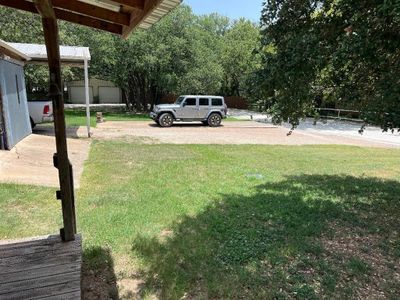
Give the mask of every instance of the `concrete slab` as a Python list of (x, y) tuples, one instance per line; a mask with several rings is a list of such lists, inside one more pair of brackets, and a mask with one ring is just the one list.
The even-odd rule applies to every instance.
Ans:
[[(49, 135), (39, 134), (32, 134), (19, 143), (10, 151), (0, 151), (0, 182), (5, 183), (10, 183), (25, 184), (55, 187), (59, 187), (58, 171), (53, 166), (53, 155), (55, 152), (55, 140), (52, 129), (46, 131)], [(67, 142), (69, 152), (70, 160), (73, 166), (75, 187), (78, 188), (83, 170), (84, 161), (87, 159), (90, 146), (90, 139), (84, 139), (68, 138)]]

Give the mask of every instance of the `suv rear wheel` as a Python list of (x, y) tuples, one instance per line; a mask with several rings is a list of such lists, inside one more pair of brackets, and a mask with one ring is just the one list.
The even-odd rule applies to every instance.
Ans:
[(213, 113), (209, 116), (208, 121), (208, 125), (211, 127), (217, 127), (221, 125), (222, 119), (221, 115), (217, 113)]
[(173, 124), (174, 120), (172, 114), (168, 113), (164, 113), (159, 117), (158, 122), (161, 127), (171, 127)]

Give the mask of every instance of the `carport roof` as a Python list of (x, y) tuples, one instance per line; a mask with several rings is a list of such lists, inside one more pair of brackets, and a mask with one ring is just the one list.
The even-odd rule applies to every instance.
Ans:
[(0, 54), (5, 54), (5, 55), (18, 60), (22, 61), (26, 61), (30, 60), (30, 57), (21, 51), (14, 47), (10, 44), (0, 39)]
[[(89, 49), (88, 47), (68, 46), (60, 46), (60, 58), (62, 64), (77, 65), (83, 65), (85, 60), (90, 61), (91, 58)], [(34, 63), (38, 64), (43, 63), (47, 63), (47, 51), (45, 45), (36, 44), (14, 43), (6, 43), (11, 47), (15, 49), (26, 56), (30, 58), (28, 63)]]

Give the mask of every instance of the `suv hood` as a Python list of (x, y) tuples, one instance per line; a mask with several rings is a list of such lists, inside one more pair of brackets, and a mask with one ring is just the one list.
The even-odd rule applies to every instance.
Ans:
[(176, 109), (180, 108), (180, 105), (174, 104), (160, 104), (162, 105), (157, 105), (155, 106), (155, 110), (170, 109)]

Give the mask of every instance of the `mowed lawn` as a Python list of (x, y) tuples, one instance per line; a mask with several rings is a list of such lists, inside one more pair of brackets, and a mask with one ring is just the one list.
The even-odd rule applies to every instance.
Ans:
[[(127, 113), (119, 112), (114, 113), (108, 112), (104, 112), (103, 116), (106, 121), (152, 121), (148, 114)], [(65, 110), (65, 114), (66, 124), (67, 127), (72, 127), (87, 126), (87, 121), (86, 112), (84, 111)], [(96, 118), (96, 113), (91, 111), (90, 122), (91, 127), (97, 127)], [(233, 117), (229, 117), (225, 119), (224, 118), (224, 122), (229, 121), (249, 121), (247, 120), (240, 119)], [(48, 123), (44, 125), (49, 125)]]
[[(108, 121), (151, 121), (150, 117), (144, 114), (126, 113), (117, 112), (119, 113), (104, 112), (102, 117)], [(87, 112), (83, 111), (65, 110), (65, 114), (66, 124), (67, 127), (73, 127), (86, 126), (87, 122), (86, 113)], [(90, 121), (91, 127), (96, 127), (96, 113), (91, 111), (90, 117)]]
[[(382, 297), (395, 299), (400, 293), (400, 151), (339, 146), (298, 146), (152, 145), (116, 140), (93, 142), (89, 159), (86, 164), (80, 190), (76, 191), (78, 224), (84, 240), (84, 294), (97, 298), (101, 292), (108, 297), (180, 299), (248, 299), (378, 298)], [(52, 189), (0, 184), (0, 239), (59, 232), (60, 210)]]

